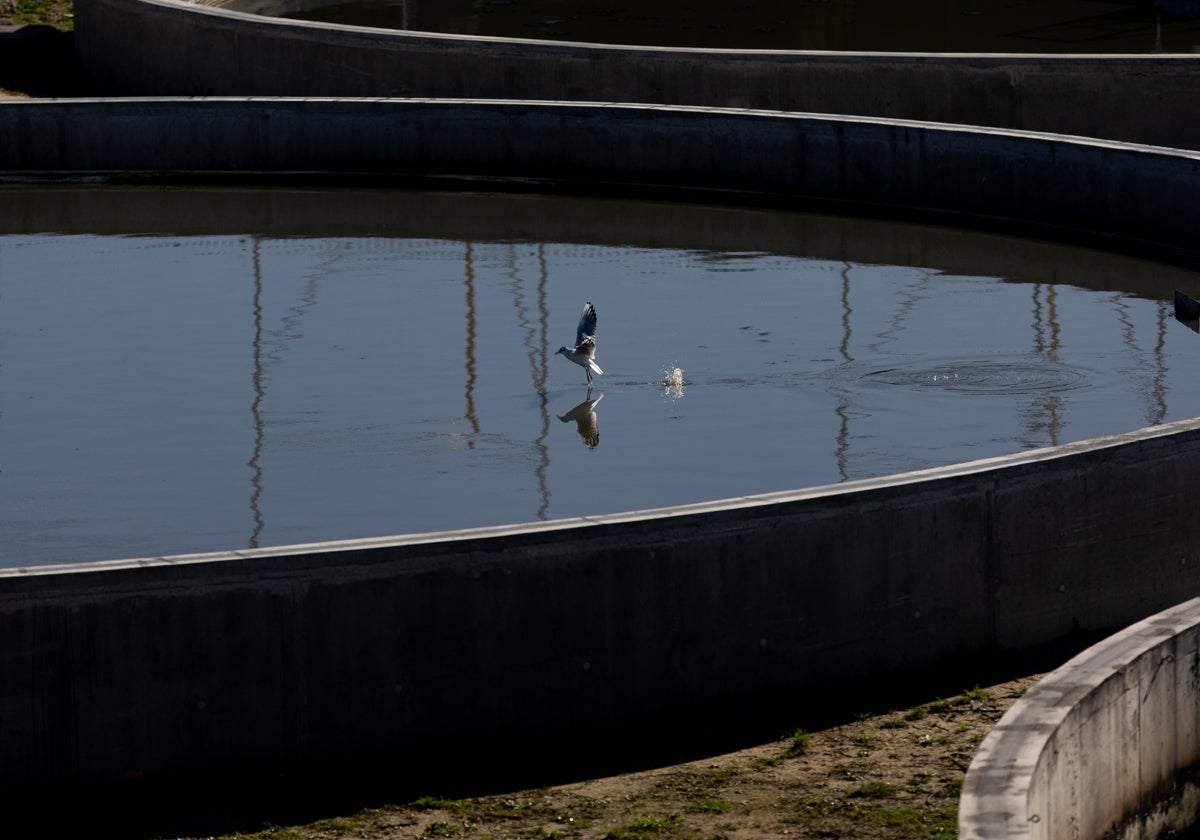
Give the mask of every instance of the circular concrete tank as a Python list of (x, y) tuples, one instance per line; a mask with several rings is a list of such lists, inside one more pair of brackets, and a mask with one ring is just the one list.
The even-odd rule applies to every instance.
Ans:
[[(1086, 628), (1116, 628), (1191, 596), (1200, 588), (1200, 554), (1189, 500), (1200, 490), (1200, 420), (915, 474), (676, 508), (511, 527), (0, 573), (0, 707), (12, 710), (0, 739), (0, 772), (9, 784), (111, 780), (255, 763), (340, 761), (373, 750), (389, 755), (447, 740), (606, 726), (738, 697), (935, 664), (962, 650), (1023, 647)], [(80, 0), (79, 53), (98, 78), (114, 86), (169, 93), (492, 96), (679, 102), (680, 106), (529, 102), (226, 98), (23, 102), (0, 105), (0, 158), (10, 174), (130, 180), (195, 179), (235, 173), (273, 179), (485, 179), (488, 184), (708, 198), (907, 215), (1038, 232), (1134, 251), (1191, 268), (1199, 264), (1191, 215), (1200, 198), (1200, 158), (1184, 151), (1013, 130), (1031, 128), (1188, 146), (1195, 136), (1191, 56), (1088, 59), (920, 56), (694, 55), (682, 52), (413, 36), (273, 21), (156, 0)], [(912, 96), (890, 89), (857, 98), (874, 118), (720, 109), (718, 105), (845, 111), (847, 83), (885, 73)], [(994, 124), (994, 130), (920, 122), (896, 116)], [(353, 79), (388, 79), (389, 89), (355, 87)]]

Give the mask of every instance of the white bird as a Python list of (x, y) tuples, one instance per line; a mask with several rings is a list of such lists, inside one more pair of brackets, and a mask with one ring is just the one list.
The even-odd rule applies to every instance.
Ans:
[(592, 383), (592, 373), (602, 375), (603, 371), (595, 361), (596, 342), (595, 335), (597, 320), (597, 313), (591, 302), (586, 302), (578, 324), (575, 346), (573, 348), (561, 347), (555, 353), (563, 355), (570, 361), (585, 368), (589, 385)]

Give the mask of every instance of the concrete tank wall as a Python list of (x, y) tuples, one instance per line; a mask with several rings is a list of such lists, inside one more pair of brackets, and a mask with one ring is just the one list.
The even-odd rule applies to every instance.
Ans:
[(1200, 818), (1200, 794), (1195, 773), (1200, 763), (1200, 599), (1194, 599), (1142, 621), (1088, 649), (1042, 680), (1012, 707), (984, 741), (967, 774), (960, 804), (959, 837), (963, 840), (1034, 840), (1173, 837)]
[(1195, 253), (1194, 207), (1200, 206), (1200, 154), (1065, 137), (908, 122), (703, 108), (523, 102), (291, 99), (111, 100), (14, 101), (0, 108), (0, 168), (10, 171), (193, 172), (322, 172), (343, 175), (456, 176), (544, 180), (578, 188), (638, 191), (643, 195), (679, 190), (695, 196), (770, 198), (791, 207), (813, 202), (905, 214), (918, 211), (952, 223), (969, 217), (993, 225), (1038, 226), (1057, 236), (1084, 236), (1112, 247), (1169, 246)]
[(79, 58), (97, 80), (118, 92), (141, 95), (237, 95), (497, 98), (678, 104), (848, 114), (1001, 127), (1084, 135), (1186, 148), (1200, 148), (1200, 88), (1194, 82), (1200, 55), (1087, 56), (821, 53), (648, 48), (435, 35), (281, 20), (168, 0), (76, 0), (75, 36)]
[(0, 776), (5, 784), (160, 776), (188, 769), (393, 753), (447, 740), (607, 725), (708, 702), (935, 664), (963, 650), (1029, 646), (1079, 629), (1120, 626), (1200, 592), (1200, 529), (1191, 503), (1200, 493), (1200, 421), (1189, 421), (1097, 441), (898, 477), (674, 509), (463, 532), (185, 557), (0, 571)]

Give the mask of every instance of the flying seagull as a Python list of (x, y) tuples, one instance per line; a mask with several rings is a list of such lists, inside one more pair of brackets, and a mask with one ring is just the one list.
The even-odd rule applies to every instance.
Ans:
[(592, 374), (603, 374), (602, 370), (597, 364), (594, 359), (596, 348), (595, 335), (597, 319), (597, 313), (591, 302), (587, 302), (584, 308), (578, 324), (575, 345), (573, 349), (564, 346), (559, 348), (555, 353), (563, 355), (571, 362), (584, 367), (589, 386), (592, 382)]

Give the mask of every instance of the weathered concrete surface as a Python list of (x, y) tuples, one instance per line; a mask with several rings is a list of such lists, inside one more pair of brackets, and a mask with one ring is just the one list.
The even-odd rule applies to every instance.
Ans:
[(473, 531), (209, 555), (0, 571), (0, 777), (5, 784), (163, 776), (180, 770), (393, 753), (453, 739), (603, 726), (702, 703), (935, 664), (963, 650), (1024, 647), (1078, 630), (1120, 626), (1200, 592), (1200, 528), (1191, 505), (1200, 492), (1200, 421), (1188, 421), (1087, 443), (883, 479), (664, 510)]
[(10, 172), (329, 172), (344, 175), (447, 175), (546, 180), (588, 189), (689, 191), (692, 195), (769, 197), (790, 207), (812, 202), (898, 213), (920, 211), (951, 222), (968, 216), (995, 225), (1039, 226), (1054, 236), (1084, 236), (1112, 247), (1172, 247), (1195, 254), (1194, 208), (1200, 205), (1200, 153), (1017, 132), (897, 121), (701, 108), (525, 102), (284, 99), (230, 99), (183, 101), (175, 99), (18, 100), (0, 106), (0, 169)]
[(959, 811), (959, 837), (963, 840), (1035, 840), (1167, 837), (1194, 824), (1200, 813), (1195, 777), (1200, 757), (1200, 601), (1194, 599), (1142, 621), (1090, 648), (1041, 681), (1013, 706), (984, 741), (967, 774)]
[(126, 94), (438, 97), (660, 103), (847, 114), (1035, 130), (1192, 148), (1200, 147), (1200, 85), (1195, 84), (1200, 55), (1095, 56), (820, 53), (647, 48), (423, 34), (275, 19), (168, 0), (77, 0), (75, 34), (77, 53), (97, 83)]

